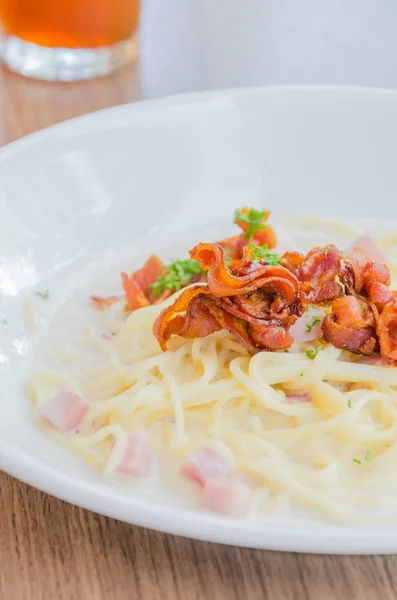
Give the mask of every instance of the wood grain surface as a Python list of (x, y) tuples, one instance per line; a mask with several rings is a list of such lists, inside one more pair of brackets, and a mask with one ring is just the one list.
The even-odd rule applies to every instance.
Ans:
[[(364, 600), (395, 600), (397, 596), (397, 556), (367, 557), (321, 556), (271, 552), (230, 547), (189, 540), (134, 527), (66, 504), (0, 473), (0, 600), (55, 600), (59, 599), (94, 600), (132, 599), (155, 600)], [(0, 71), (2, 120), (0, 133), (3, 144), (34, 131), (80, 114), (135, 100), (140, 97), (137, 66), (133, 65), (109, 77), (93, 81), (68, 84), (41, 83), (24, 79), (5, 70)]]

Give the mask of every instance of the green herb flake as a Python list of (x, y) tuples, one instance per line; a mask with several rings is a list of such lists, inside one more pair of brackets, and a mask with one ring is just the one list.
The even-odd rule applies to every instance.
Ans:
[(223, 248), (224, 252), (225, 264), (228, 268), (229, 267), (232, 261), (230, 249), (229, 247), (225, 247)]
[(44, 292), (36, 292), (36, 295), (41, 298), (44, 299), (48, 299), (49, 297), (49, 291), (48, 289)]
[(265, 262), (270, 265), (274, 266), (280, 264), (281, 258), (279, 254), (269, 252), (268, 246), (269, 245), (265, 244), (259, 247), (252, 243), (250, 243), (248, 247), (249, 250), (252, 250), (252, 262)]
[(310, 349), (305, 351), (306, 356), (310, 359), (313, 360), (315, 359), (317, 355), (321, 348), (318, 348), (315, 350)]
[(302, 373), (298, 376), (303, 377), (304, 374)]
[(327, 306), (329, 303), (329, 301), (327, 300), (323, 302), (323, 306)]
[(352, 403), (350, 398), (349, 397), (347, 404), (348, 408), (353, 408)]
[(267, 215), (269, 211), (259, 211), (253, 208), (249, 208), (248, 212), (244, 213), (240, 210), (235, 210), (235, 219), (238, 221), (249, 225), (249, 227), (242, 237), (249, 239), (253, 237), (256, 232), (261, 229), (264, 229), (268, 226), (263, 222)]
[(362, 461), (358, 460), (360, 459), (354, 458), (353, 457), (353, 462), (360, 465), (362, 464)]
[(367, 309), (366, 305), (362, 305), (361, 309), (363, 313), (367, 310)]
[(321, 323), (321, 319), (317, 316), (313, 316), (312, 319), (312, 323), (311, 325), (307, 324), (305, 329), (305, 333), (310, 333), (312, 328), (316, 325), (320, 324)]
[(365, 461), (370, 461), (375, 459), (376, 458), (375, 456), (371, 454), (370, 450), (368, 450), (365, 455), (364, 458)]
[(199, 262), (193, 259), (186, 260), (176, 260), (165, 267), (165, 273), (158, 278), (152, 285), (152, 295), (157, 298), (164, 290), (169, 289), (175, 292), (187, 285), (195, 275), (200, 275), (203, 273)]
[(330, 246), (328, 245), (327, 245), (325, 247), (325, 253), (327, 256), (330, 250)]

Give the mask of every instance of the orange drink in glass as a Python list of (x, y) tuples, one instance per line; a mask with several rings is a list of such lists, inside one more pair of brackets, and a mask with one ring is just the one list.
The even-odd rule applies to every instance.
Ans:
[(66, 80), (85, 79), (108, 73), (135, 56), (136, 44), (134, 37), (138, 27), (139, 13), (139, 0), (0, 0), (0, 16), (3, 32), (3, 60), (13, 70), (27, 76), (52, 80)]

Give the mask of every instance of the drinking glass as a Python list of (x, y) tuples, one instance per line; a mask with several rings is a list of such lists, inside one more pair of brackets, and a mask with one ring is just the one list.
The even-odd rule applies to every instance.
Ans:
[(86, 79), (107, 74), (136, 56), (136, 44), (135, 35), (137, 30), (139, 17), (139, 0), (0, 0), (0, 18), (2, 26), (2, 58), (10, 69), (26, 76), (48, 80), (67, 80)]

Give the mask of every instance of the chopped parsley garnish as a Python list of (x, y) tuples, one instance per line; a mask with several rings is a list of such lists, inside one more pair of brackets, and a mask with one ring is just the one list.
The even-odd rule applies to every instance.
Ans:
[(201, 267), (199, 262), (193, 259), (189, 259), (185, 260), (176, 260), (165, 267), (165, 273), (158, 278), (152, 285), (152, 293), (154, 297), (158, 297), (164, 290), (169, 289), (175, 292), (187, 285), (194, 276), (202, 273)]
[(361, 308), (362, 312), (365, 312), (367, 309), (368, 308), (364, 305), (363, 304)]
[(312, 323), (311, 325), (307, 324), (306, 326), (305, 333), (310, 333), (312, 328), (316, 325), (320, 324), (321, 323), (321, 319), (317, 316), (313, 316), (312, 319)]
[(235, 219), (242, 223), (248, 224), (249, 226), (243, 237), (249, 239), (253, 237), (256, 231), (263, 229), (267, 227), (263, 221), (266, 217), (269, 211), (259, 211), (253, 208), (249, 208), (249, 209), (246, 213), (241, 210), (235, 210)]
[(229, 247), (225, 247), (223, 248), (225, 257), (225, 263), (227, 267), (229, 267), (232, 261), (231, 256), (230, 248)]
[(329, 301), (327, 300), (323, 302), (323, 305), (326, 306), (329, 304)]
[(36, 295), (41, 298), (44, 299), (48, 299), (49, 295), (49, 291), (48, 289), (44, 292), (36, 292)]
[(351, 400), (349, 397), (347, 404), (348, 408), (353, 408), (351, 401)]
[(298, 376), (303, 377), (304, 373), (302, 373)]
[[(373, 455), (372, 455), (370, 450), (368, 450), (364, 456), (364, 460), (366, 461), (370, 461), (375, 459), (376, 457)], [(362, 463), (362, 461), (356, 458), (353, 458), (353, 462), (354, 462), (361, 465)]]
[(251, 255), (253, 262), (257, 262), (261, 261), (273, 266), (281, 264), (280, 263), (281, 256), (276, 253), (269, 252), (268, 246), (269, 245), (265, 244), (259, 247), (252, 243), (249, 243), (248, 249), (252, 251)]
[(330, 248), (329, 244), (328, 246), (327, 244), (325, 247), (325, 254), (328, 255)]
[(318, 348), (315, 350), (310, 349), (305, 351), (306, 356), (310, 359), (313, 360), (315, 359), (318, 353), (321, 349), (322, 348)]

